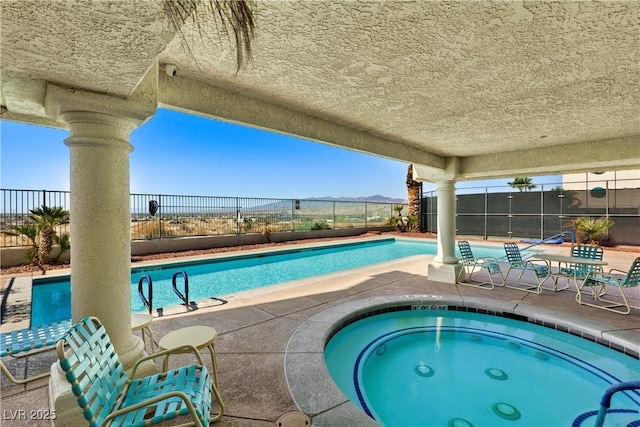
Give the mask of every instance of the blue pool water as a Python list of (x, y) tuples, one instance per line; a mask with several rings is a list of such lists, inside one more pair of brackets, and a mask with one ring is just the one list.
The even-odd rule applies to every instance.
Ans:
[[(437, 253), (436, 242), (395, 239), (386, 239), (373, 242), (359, 243), (346, 243), (328, 246), (280, 251), (257, 255), (241, 255), (220, 259), (180, 263), (143, 268), (133, 268), (131, 277), (132, 311), (146, 310), (138, 295), (138, 281), (142, 275), (150, 275), (153, 283), (153, 307), (157, 308), (180, 304), (172, 288), (172, 275), (182, 269), (189, 277), (189, 300), (194, 301), (233, 294), (240, 291), (346, 270), (415, 255), (433, 255)], [(71, 318), (70, 301), (70, 277), (38, 279), (33, 280), (31, 321), (33, 326)], [(484, 245), (472, 245), (475, 256), (504, 257), (503, 247)]]
[[(465, 427), (538, 426), (592, 426), (602, 393), (611, 384), (637, 380), (640, 376), (640, 364), (638, 360), (590, 341), (537, 325), (496, 316), (444, 310), (412, 310), (375, 315), (355, 322), (337, 332), (325, 346), (325, 361), (333, 379), (346, 396), (382, 425), (395, 427), (424, 425)], [(615, 413), (607, 416), (607, 425), (636, 426), (640, 419), (640, 392), (631, 391), (614, 395), (611, 407)]]

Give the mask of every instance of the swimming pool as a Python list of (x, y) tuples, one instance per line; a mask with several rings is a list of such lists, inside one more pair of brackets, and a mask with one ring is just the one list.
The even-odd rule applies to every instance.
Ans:
[[(638, 360), (590, 341), (537, 325), (498, 316), (413, 305), (403, 306), (401, 311), (376, 314), (354, 322), (339, 330), (328, 342), (325, 349), (325, 362), (335, 382), (348, 398), (361, 407), (364, 412), (385, 426), (407, 426), (426, 425), (460, 427), (477, 426), (587, 426), (595, 420), (591, 412), (598, 407), (602, 391), (610, 385), (640, 378), (640, 366)], [(619, 411), (607, 416), (609, 425), (624, 425), (640, 419), (640, 393), (632, 391), (615, 395), (611, 406)]]
[[(144, 311), (145, 307), (138, 296), (138, 282), (143, 274), (149, 275), (153, 283), (153, 307), (157, 308), (180, 304), (172, 289), (172, 275), (182, 269), (188, 274), (191, 300), (200, 300), (229, 295), (242, 291), (271, 285), (355, 268), (417, 255), (436, 255), (437, 249), (435, 241), (386, 238), (365, 242), (352, 242), (310, 247), (289, 249), (248, 255), (236, 255), (191, 262), (174, 263), (149, 267), (133, 268), (131, 278), (132, 311)], [(70, 280), (69, 276), (53, 278), (34, 279), (32, 290), (32, 308), (31, 321), (33, 326), (71, 318), (70, 303), (71, 299)], [(501, 246), (473, 245), (474, 255), (502, 258), (505, 252)]]

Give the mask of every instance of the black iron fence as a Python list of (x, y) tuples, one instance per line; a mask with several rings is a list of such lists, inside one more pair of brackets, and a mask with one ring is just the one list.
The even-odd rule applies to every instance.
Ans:
[[(541, 185), (530, 191), (521, 192), (511, 187), (485, 187), (458, 189), (456, 193), (456, 234), (461, 235), (481, 236), (486, 239), (493, 238), (542, 239), (564, 231), (573, 231), (572, 220), (582, 217), (607, 217), (615, 222), (609, 231), (608, 243), (619, 244), (640, 245), (640, 188), (625, 188), (637, 184), (637, 180), (606, 181), (603, 186), (590, 189), (580, 189), (580, 183), (548, 184)], [(421, 207), (421, 227), (423, 231), (437, 232), (437, 195), (435, 191), (424, 192)]]
[[(133, 240), (156, 239), (195, 236), (228, 235), (234, 234), (332, 229), (381, 227), (390, 224), (392, 217), (397, 215), (393, 208), (396, 204), (388, 203), (322, 200), (198, 196), (150, 194), (131, 194), (131, 236)], [(4, 232), (29, 224), (29, 210), (45, 205), (51, 207), (57, 206), (70, 210), (70, 192), (64, 191), (0, 189), (2, 201), (0, 208), (0, 228)], [(11, 236), (2, 233), (2, 247), (30, 245), (29, 239), (25, 235)], [(58, 235), (69, 232), (69, 224), (58, 227)], [(406, 205), (403, 212), (406, 217)]]
[[(398, 214), (392, 209), (396, 204), (384, 203), (319, 200), (142, 194), (131, 194), (131, 236), (133, 240), (182, 237), (307, 230), (380, 227), (391, 224), (390, 219)], [(484, 187), (457, 189), (456, 194), (456, 231), (458, 235), (471, 235), (486, 238), (521, 238), (542, 239), (567, 230), (573, 231), (571, 221), (580, 217), (608, 217), (614, 221), (609, 237), (613, 244), (640, 245), (640, 190), (636, 181), (609, 181), (595, 189), (581, 189), (578, 182), (563, 188), (563, 184), (543, 184), (530, 191), (521, 192), (510, 187)], [(70, 193), (66, 191), (0, 189), (2, 201), (0, 208), (0, 229), (5, 232), (28, 224), (29, 210), (42, 206), (70, 208)], [(424, 192), (421, 205), (421, 231), (437, 232), (437, 195), (435, 191)], [(9, 236), (2, 233), (2, 247), (30, 245), (25, 235)], [(58, 235), (69, 231), (69, 224), (58, 227)], [(405, 205), (402, 214), (407, 214)]]

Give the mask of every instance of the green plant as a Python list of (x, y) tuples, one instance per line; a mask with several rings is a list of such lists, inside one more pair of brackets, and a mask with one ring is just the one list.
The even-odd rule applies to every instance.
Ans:
[(30, 216), (31, 220), (37, 223), (39, 228), (39, 238), (38, 261), (39, 265), (43, 265), (49, 262), (54, 240), (56, 234), (55, 227), (69, 223), (69, 211), (60, 207), (49, 207), (43, 204), (41, 207), (30, 210)]
[(396, 219), (395, 225), (399, 230), (403, 232), (406, 231), (406, 226), (403, 219), (402, 212), (404, 208), (404, 205), (396, 205), (392, 207), (394, 208), (393, 209), (398, 215)]
[(614, 221), (605, 217), (596, 218), (586, 217), (581, 217), (574, 220), (574, 223), (578, 222), (576, 228), (580, 236), (587, 235), (591, 244), (599, 244), (600, 238), (607, 235), (610, 228), (614, 225)]
[(54, 242), (59, 245), (60, 249), (58, 253), (52, 260), (53, 262), (58, 263), (61, 256), (70, 249), (70, 238), (69, 233), (64, 233), (60, 236), (56, 235), (54, 237)]
[(163, 0), (164, 15), (169, 23), (180, 38), (186, 53), (191, 54), (190, 43), (192, 38), (186, 36), (183, 29), (188, 21), (192, 21), (201, 40), (208, 40), (209, 36), (204, 29), (206, 23), (212, 22), (219, 31), (225, 36), (229, 36), (229, 26), (231, 29), (235, 42), (237, 73), (246, 61), (251, 59), (251, 44), (255, 31), (254, 10), (255, 6), (252, 1), (242, 0)]
[(261, 235), (265, 237), (268, 243), (272, 242), (271, 238), (272, 232), (273, 234), (276, 230), (275, 229), (268, 220), (265, 220), (261, 230)]
[(38, 265), (38, 247), (39, 249), (38, 241), (39, 227), (35, 224), (29, 224), (22, 226), (15, 226), (9, 231), (4, 231), (3, 234), (10, 236), (16, 236), (14, 237), (24, 236), (28, 239), (30, 243), (30, 247), (27, 251), (26, 256), (28, 262), (33, 265)]
[[(26, 225), (13, 227), (10, 231), (3, 232), (3, 234), (13, 236), (24, 236), (29, 239), (31, 246), (26, 255), (27, 260), (32, 264), (38, 265), (44, 274), (46, 271), (45, 265), (51, 261), (51, 256), (54, 240), (57, 236), (55, 228), (60, 225), (69, 224), (69, 211), (60, 207), (49, 207), (42, 205), (41, 207), (32, 209), (28, 218), (30, 223)], [(67, 235), (66, 241), (62, 241), (64, 245), (69, 245), (69, 240)]]
[(419, 217), (414, 215), (408, 215), (407, 218), (407, 229), (410, 231), (419, 231)]
[(311, 226), (311, 230), (321, 230), (330, 229), (330, 227), (328, 223), (324, 220), (319, 220), (321, 221), (315, 221), (313, 225)]
[(250, 232), (253, 227), (253, 223), (250, 218), (245, 218), (244, 216), (240, 222), (239, 221), (239, 226), (240, 230), (246, 232), (246, 233)]

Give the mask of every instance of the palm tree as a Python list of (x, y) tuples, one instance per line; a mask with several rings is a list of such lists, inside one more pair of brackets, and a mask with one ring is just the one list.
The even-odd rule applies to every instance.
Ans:
[(16, 236), (14, 237), (25, 236), (29, 241), (31, 246), (27, 252), (26, 257), (29, 262), (34, 265), (38, 264), (38, 237), (40, 230), (39, 226), (35, 224), (26, 224), (28, 225), (17, 226), (13, 226), (10, 231), (3, 231), (3, 234), (10, 236)]
[(395, 224), (398, 229), (403, 232), (406, 231), (406, 226), (403, 219), (402, 212), (404, 208), (404, 205), (396, 205), (392, 207), (394, 211), (398, 214)]
[(406, 180), (406, 184), (408, 192), (408, 217), (410, 220), (410, 229), (417, 228), (418, 224), (418, 220), (420, 213), (420, 199), (422, 183), (413, 179), (413, 168), (411, 164), (409, 164)]
[(408, 215), (415, 216), (419, 216), (420, 206), (420, 192), (422, 183), (413, 179), (413, 168), (411, 164), (408, 166), (408, 170), (406, 180), (406, 184), (408, 192)]
[(515, 177), (512, 182), (508, 182), (508, 183), (511, 187), (516, 188), (521, 192), (525, 191), (529, 191), (536, 187), (536, 185), (532, 183), (532, 182), (531, 178), (527, 177)]
[(251, 60), (251, 42), (254, 36), (255, 26), (254, 13), (252, 9), (254, 5), (252, 1), (238, 0), (163, 0), (164, 15), (181, 38), (185, 49), (191, 53), (187, 40), (182, 30), (184, 23), (192, 20), (201, 37), (205, 37), (204, 23), (213, 22), (217, 29), (225, 36), (229, 34), (228, 26), (230, 26), (235, 39), (236, 49), (236, 73), (242, 68), (246, 61)]
[(49, 262), (54, 238), (56, 234), (55, 228), (60, 225), (69, 224), (69, 211), (60, 207), (56, 207), (50, 208), (43, 204), (41, 207), (30, 210), (30, 218), (38, 225), (39, 229), (38, 256), (38, 263), (41, 267), (45, 264)]

